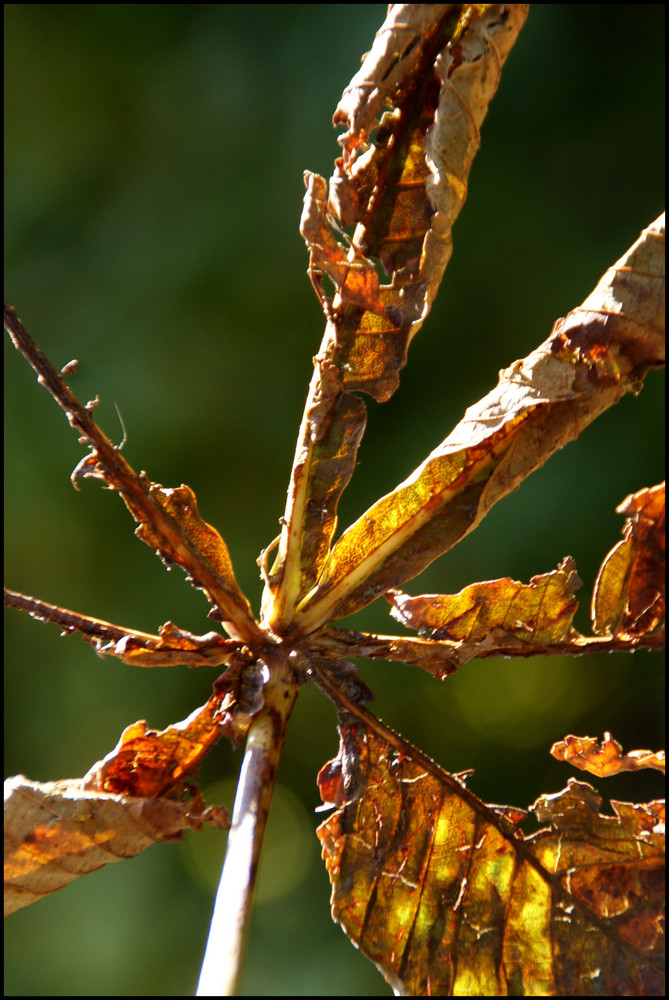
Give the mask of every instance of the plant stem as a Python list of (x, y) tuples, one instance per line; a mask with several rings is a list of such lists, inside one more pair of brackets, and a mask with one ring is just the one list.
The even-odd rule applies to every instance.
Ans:
[(235, 996), (238, 985), (253, 891), (263, 839), (287, 724), (299, 690), (299, 683), (287, 660), (279, 655), (270, 664), (270, 678), (264, 688), (264, 706), (250, 725), (237, 789), (227, 847), (196, 996)]

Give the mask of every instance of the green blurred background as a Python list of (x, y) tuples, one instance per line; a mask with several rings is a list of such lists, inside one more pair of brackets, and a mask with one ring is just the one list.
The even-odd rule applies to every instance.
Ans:
[[(112, 439), (122, 438), (115, 402), (126, 426), (128, 461), (168, 487), (188, 483), (197, 493), (201, 512), (227, 539), (239, 581), (257, 608), (261, 591), (255, 557), (277, 532), (304, 397), (323, 320), (305, 273), (306, 253), (298, 232), (305, 167), (328, 176), (338, 148), (329, 122), (337, 101), (385, 15), (385, 5), (9, 4), (5, 5), (6, 197), (6, 296), (57, 368), (76, 357), (81, 365), (70, 383), (80, 399), (101, 398), (96, 417)], [(432, 315), (412, 346), (400, 389), (386, 406), (369, 405), (369, 425), (356, 474), (340, 508), (343, 527), (406, 476), (496, 381), (498, 371), (536, 346), (664, 208), (664, 5), (536, 5), (506, 66), (472, 173), (469, 198), (454, 231), (455, 252)], [(569, 732), (601, 736), (607, 728), (628, 748), (661, 746), (663, 694), (659, 656), (472, 662), (444, 684), (402, 665), (365, 664), (361, 674), (376, 692), (378, 714), (450, 769), (476, 768), (469, 787), (490, 801), (524, 805), (564, 786), (573, 772), (549, 758), (548, 747)], [(6, 583), (13, 588), (107, 620), (153, 632), (167, 618), (198, 633), (210, 629), (205, 600), (134, 538), (129, 516), (119, 499), (89, 480), (75, 493), (68, 476), (84, 453), (60, 412), (11, 346), (6, 349), (5, 420)], [(195, 989), (225, 837), (208, 831), (103, 870), (14, 915), (6, 927), (6, 993), (13, 995), (189, 995)], [(585, 584), (578, 624), (587, 629), (589, 594), (600, 560), (618, 539), (623, 520), (613, 509), (628, 493), (663, 479), (663, 376), (652, 374), (639, 398), (626, 398), (491, 513), (480, 528), (407, 590), (453, 592), (473, 581), (508, 575), (526, 581), (572, 554)], [(387, 985), (329, 919), (329, 888), (315, 839), (316, 771), (337, 749), (334, 710), (318, 691), (307, 688), (300, 697), (286, 745), (241, 990), (246, 995), (390, 995)], [(213, 671), (138, 671), (96, 656), (78, 639), (60, 640), (56, 629), (9, 610), (6, 617), (6, 773), (44, 780), (81, 775), (115, 744), (124, 726), (142, 717), (158, 729), (185, 716), (209, 695)], [(209, 800), (230, 805), (241, 754), (220, 745), (202, 769)], [(599, 782), (605, 798), (657, 797), (661, 784), (652, 774)], [(379, 604), (356, 617), (360, 628), (401, 632)]]

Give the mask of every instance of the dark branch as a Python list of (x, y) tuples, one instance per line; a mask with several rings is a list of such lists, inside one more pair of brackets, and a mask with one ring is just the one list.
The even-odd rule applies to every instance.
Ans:
[(69, 610), (4, 588), (4, 604), (27, 613), (39, 621), (57, 624), (65, 635), (79, 632), (99, 655), (113, 655), (132, 665), (144, 667), (162, 667), (183, 664), (190, 666), (217, 666), (228, 661), (232, 656), (240, 654), (241, 644), (234, 640), (227, 640), (217, 633), (212, 632), (199, 636), (178, 628), (170, 622), (163, 626), (159, 635), (148, 634), (134, 629), (123, 627)]
[(266, 644), (267, 638), (254, 620), (243, 597), (226, 584), (191, 546), (172, 518), (159, 505), (149, 492), (150, 484), (146, 476), (137, 474), (93, 420), (90, 408), (81, 404), (27, 332), (12, 307), (5, 304), (4, 324), (15, 346), (26, 359), (37, 374), (39, 383), (47, 389), (66, 414), (70, 424), (80, 432), (82, 441), (91, 447), (91, 453), (80, 462), (72, 477), (75, 484), (77, 476), (97, 476), (120, 493), (136, 521), (149, 524), (161, 541), (160, 553), (182, 566), (196, 585), (202, 587), (212, 602), (220, 610), (223, 622), (230, 625), (230, 633), (246, 642)]

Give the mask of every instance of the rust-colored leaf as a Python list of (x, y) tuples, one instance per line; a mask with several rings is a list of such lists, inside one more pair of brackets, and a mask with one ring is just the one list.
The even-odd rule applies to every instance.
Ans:
[(150, 649), (135, 643), (133, 635), (125, 636), (118, 641), (97, 645), (97, 652), (101, 655), (113, 655), (129, 665), (152, 668), (185, 665), (190, 667), (209, 666), (217, 666), (229, 662), (239, 654), (239, 643), (227, 639), (215, 632), (209, 632), (198, 636), (176, 627), (172, 622), (166, 622), (160, 629), (155, 643)]
[[(286, 631), (298, 602), (312, 589), (325, 565), (336, 524), (336, 505), (351, 476), (365, 421), (365, 405), (351, 393), (359, 390), (385, 402), (397, 387), (409, 343), (426, 318), (451, 253), (451, 227), (464, 201), (470, 168), (479, 144), (479, 128), (499, 83), (501, 68), (527, 16), (527, 5), (408, 5), (393, 5), (361, 69), (344, 92), (333, 120), (348, 127), (340, 141), (344, 150), (329, 184), (317, 174), (305, 172), (306, 192), (300, 229), (309, 250), (309, 274), (325, 311), (327, 324), (300, 430), (277, 557), (266, 581), (262, 616), (276, 632)], [(333, 285), (334, 297), (327, 295), (324, 276)], [(342, 428), (347, 424), (345, 447), (341, 446)], [(343, 230), (356, 225), (352, 240)]]
[(80, 876), (96, 870), (111, 862), (136, 856), (155, 842), (180, 839), (185, 829), (200, 829), (205, 822), (223, 829), (228, 828), (229, 820), (224, 808), (205, 808), (200, 795), (185, 803), (174, 798), (135, 797), (85, 789), (80, 781), (68, 780), (41, 784), (18, 776), (5, 781), (4, 894), (5, 916), (65, 886)]
[[(427, 316), (451, 253), (451, 229), (465, 199), (470, 168), (480, 144), (479, 130), (500, 81), (501, 68), (525, 21), (527, 4), (468, 6), (392, 5), (367, 57), (342, 96), (332, 122), (348, 127), (340, 142), (343, 148), (326, 196), (325, 180), (309, 175), (310, 190), (318, 193), (319, 212), (306, 213), (322, 221), (317, 235), (304, 234), (311, 252), (311, 273), (328, 214), (348, 254), (349, 268), (343, 280), (331, 273), (337, 291), (332, 306), (336, 319), (336, 346), (332, 356), (341, 371), (344, 388), (364, 390), (380, 400), (387, 399), (398, 385), (398, 370), (405, 362), (407, 345)], [(351, 243), (341, 237), (342, 227), (357, 226)], [(379, 286), (376, 260), (390, 280)]]
[(342, 722), (339, 757), (324, 767), (319, 779), (324, 800), (337, 809), (318, 831), (332, 887), (332, 913), (354, 943), (377, 965), (397, 995), (425, 996), (558, 995), (656, 995), (662, 992), (661, 954), (664, 937), (656, 916), (663, 900), (663, 804), (613, 803), (614, 816), (599, 814), (601, 800), (591, 786), (572, 780), (564, 791), (540, 798), (531, 809), (545, 828), (527, 837), (519, 829), (523, 811), (483, 805), (462, 783), (393, 735), (346, 718)]
[(145, 797), (166, 795), (196, 769), (215, 743), (224, 735), (237, 746), (245, 734), (252, 718), (262, 706), (262, 668), (239, 664), (229, 669), (216, 683), (216, 692), (205, 705), (195, 710), (184, 720), (161, 731), (149, 730), (143, 720), (126, 727), (116, 748), (94, 766), (82, 780), (84, 787), (104, 791)]
[(616, 511), (628, 515), (623, 531), (624, 540), (618, 543), (607, 556), (600, 570), (593, 595), (592, 612), (594, 631), (599, 634), (624, 635), (634, 636), (647, 632), (663, 623), (665, 614), (665, 484), (641, 490), (625, 499)]
[[(176, 563), (191, 571), (191, 554), (197, 555), (199, 565), (210, 568), (213, 575), (224, 584), (225, 588), (235, 594), (237, 600), (245, 604), (252, 619), (251, 607), (236, 583), (227, 547), (218, 531), (200, 517), (194, 492), (184, 484), (174, 489), (165, 488), (158, 484), (150, 483), (145, 479), (149, 495), (163, 513), (168, 516), (176, 527), (175, 537), (166, 546), (164, 535), (150, 522), (140, 517), (140, 526), (135, 530), (136, 535), (153, 548), (170, 564)], [(189, 548), (188, 556), (183, 552), (184, 544)], [(202, 585), (196, 578), (192, 582), (197, 586)], [(134, 517), (138, 513), (131, 508)]]
[(330, 278), (343, 301), (384, 317), (387, 311), (380, 297), (380, 283), (374, 264), (352, 245), (349, 250), (333, 236), (328, 219), (327, 194), (328, 187), (326, 179), (307, 170), (304, 176), (306, 191), (300, 227), (300, 233), (310, 249), (309, 273), (314, 283), (315, 290), (324, 303), (326, 299), (320, 276), (324, 273)]
[(563, 741), (556, 742), (551, 748), (550, 754), (558, 760), (563, 761), (599, 777), (607, 777), (626, 771), (634, 771), (647, 768), (652, 768), (665, 773), (665, 751), (635, 750), (623, 754), (621, 744), (616, 741), (609, 732), (605, 732), (600, 745), (596, 738), (567, 735)]
[(557, 450), (579, 435), (585, 426), (629, 391), (637, 391), (647, 369), (664, 364), (664, 215), (643, 232), (637, 242), (605, 275), (583, 305), (556, 323), (549, 339), (530, 355), (500, 373), (499, 385), (467, 413), (448, 438), (395, 490), (378, 501), (339, 538), (314, 590), (303, 599), (295, 616), (299, 631), (305, 633), (360, 609), (387, 590), (416, 575), (474, 528), (494, 503), (512, 491)]

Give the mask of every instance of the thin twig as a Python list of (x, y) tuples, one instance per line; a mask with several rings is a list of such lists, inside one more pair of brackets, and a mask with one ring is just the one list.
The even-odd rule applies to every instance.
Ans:
[(26, 359), (37, 374), (39, 383), (47, 389), (66, 414), (70, 424), (79, 431), (84, 442), (89, 444), (92, 453), (79, 464), (73, 476), (97, 475), (120, 493), (136, 521), (149, 524), (152, 532), (160, 539), (161, 554), (166, 555), (183, 567), (197, 585), (202, 587), (219, 610), (230, 634), (249, 643), (265, 645), (268, 639), (253, 618), (248, 602), (221, 578), (184, 536), (175, 521), (159, 504), (149, 491), (151, 484), (145, 475), (138, 475), (92, 419), (92, 405), (82, 405), (25, 329), (12, 307), (4, 304), (4, 324), (15, 346)]
[(124, 638), (130, 637), (148, 649), (155, 648), (160, 642), (159, 636), (119, 626), (93, 617), (87, 616), (12, 590), (4, 587), (4, 604), (25, 612), (37, 620), (59, 625), (65, 633), (77, 631), (89, 639), (98, 639), (110, 642), (117, 642)]
[(162, 627), (158, 635), (146, 633), (89, 616), (4, 588), (4, 604), (27, 613), (37, 620), (58, 625), (64, 634), (80, 633), (99, 656), (111, 655), (135, 666), (152, 668), (181, 665), (196, 666), (216, 666), (229, 662), (231, 657), (240, 653), (241, 643), (236, 640), (226, 639), (215, 631), (200, 636), (181, 629), (169, 622)]

